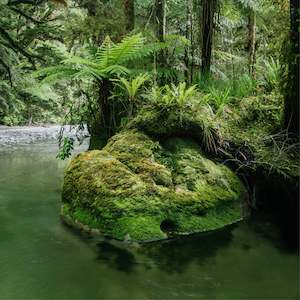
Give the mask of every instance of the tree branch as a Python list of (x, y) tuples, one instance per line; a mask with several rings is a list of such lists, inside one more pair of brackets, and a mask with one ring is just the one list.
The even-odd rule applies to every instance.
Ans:
[(12, 0), (10, 1), (6, 4), (10, 6), (13, 5), (26, 4), (35, 5), (39, 5), (46, 1), (47, 0)]
[(0, 33), (8, 42), (11, 48), (18, 51), (19, 52), (28, 59), (33, 66), (35, 65), (33, 58), (38, 59), (43, 61), (44, 60), (42, 57), (29, 53), (20, 46), (18, 44), (4, 29), (0, 27)]
[(4, 67), (7, 72), (9, 79), (9, 80), (11, 87), (13, 86), (12, 79), (11, 71), (9, 66), (0, 58), (0, 64)]
[(29, 20), (33, 22), (34, 23), (39, 24), (43, 24), (46, 23), (39, 20), (37, 20), (28, 15), (22, 11), (14, 7), (9, 7), (9, 9), (19, 14)]

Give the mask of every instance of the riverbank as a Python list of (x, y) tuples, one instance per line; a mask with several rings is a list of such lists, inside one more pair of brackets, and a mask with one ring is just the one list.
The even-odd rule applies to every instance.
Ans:
[[(0, 126), (0, 146), (6, 145), (25, 144), (29, 144), (42, 141), (52, 140), (56, 140), (62, 127), (61, 125), (41, 125), (37, 126), (15, 126), (11, 127), (7, 126)], [(63, 129), (64, 129), (65, 134), (72, 137), (76, 137), (78, 126), (65, 125)], [(88, 134), (86, 131), (86, 135)]]

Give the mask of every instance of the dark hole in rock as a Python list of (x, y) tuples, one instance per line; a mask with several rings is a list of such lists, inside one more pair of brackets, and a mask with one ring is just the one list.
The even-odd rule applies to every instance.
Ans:
[(206, 216), (207, 215), (207, 211), (201, 210), (202, 211), (198, 211), (195, 213), (199, 216)]
[(167, 219), (161, 222), (160, 227), (163, 232), (170, 233), (176, 231), (176, 227), (177, 227), (175, 222), (169, 219)]

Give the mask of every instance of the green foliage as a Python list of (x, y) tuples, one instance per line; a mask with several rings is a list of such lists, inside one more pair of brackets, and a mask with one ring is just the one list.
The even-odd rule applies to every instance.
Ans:
[(4, 124), (9, 125), (11, 125), (6, 121), (2, 119), (5, 118), (9, 115), (11, 115), (16, 112), (18, 112), (18, 105), (17, 100), (8, 83), (4, 81), (0, 81), (0, 89), (2, 92), (0, 95), (0, 121), (4, 122)]
[(246, 97), (252, 96), (256, 93), (257, 87), (257, 81), (247, 74), (244, 74), (239, 77), (239, 78), (234, 80), (232, 84), (231, 95), (233, 97), (237, 99), (240, 99)]
[(182, 109), (190, 102), (196, 97), (197, 93), (196, 88), (196, 84), (188, 88), (185, 82), (181, 82), (177, 86), (172, 83), (171, 85), (167, 85), (162, 87), (158, 87), (156, 86), (152, 88), (148, 96), (147, 95), (148, 99), (152, 100), (155, 104), (166, 108), (170, 107), (175, 106)]
[(173, 136), (185, 134), (187, 136), (192, 137), (201, 145), (202, 149), (208, 153), (215, 153), (220, 141), (220, 137), (218, 127), (218, 122), (215, 115), (209, 106), (202, 103), (200, 97), (198, 102), (194, 101), (188, 103), (183, 109), (175, 104), (169, 105), (159, 102), (155, 104), (150, 103), (142, 108), (134, 119), (129, 123), (127, 127), (132, 128), (137, 128), (151, 136), (162, 138), (166, 136)]
[[(29, 101), (35, 103), (34, 123), (38, 121), (38, 112), (43, 111), (43, 116), (52, 114), (50, 120), (60, 120), (62, 109), (57, 109), (56, 102), (60, 102), (68, 115), (70, 107), (74, 107), (81, 103), (77, 117), (73, 112), (74, 120), (88, 120), (92, 112), (88, 111), (86, 101), (89, 101), (89, 106), (97, 110), (94, 99), (97, 92), (91, 82), (109, 78), (126, 77), (129, 72), (132, 76), (146, 71), (153, 76), (154, 83), (162, 82), (178, 86), (187, 71), (192, 73), (193, 83), (197, 83), (196, 78), (201, 64), (199, 49), (201, 42), (199, 22), (199, 7), (194, 3), (191, 19), (193, 24), (187, 18), (187, 7), (185, 1), (172, 1), (168, 4), (166, 32), (163, 43), (154, 42), (156, 38), (154, 32), (155, 20), (152, 1), (136, 1), (136, 24), (135, 33), (142, 32), (145, 39), (138, 34), (124, 39), (124, 15), (122, 2), (115, 0), (107, 1), (75, 0), (71, 9), (66, 10), (52, 3), (66, 3), (59, 1), (39, 1), (39, 5), (17, 3), (11, 6), (5, 1), (1, 3), (0, 22), (0, 79), (9, 85), (13, 84), (13, 88), (0, 89), (2, 94), (12, 94), (5, 100), (11, 108), (2, 108), (0, 122), (4, 123), (4, 118), (24, 124), (27, 120), (25, 97), (20, 97), (22, 84), (18, 84), (19, 79), (25, 77), (36, 68), (38, 77), (44, 77), (44, 84), (56, 82), (57, 97), (52, 93), (53, 98), (48, 103), (48, 109), (44, 108), (43, 97), (34, 97)], [(277, 87), (278, 73), (278, 55), (283, 39), (287, 34), (289, 23), (289, 4), (287, 0), (281, 1), (226, 0), (221, 2), (214, 38), (212, 80), (227, 82), (214, 85), (209, 92), (209, 87), (199, 89), (205, 93), (214, 94), (209, 101), (213, 107), (222, 107), (221, 100), (225, 103), (255, 94), (256, 85), (265, 87), (266, 93)], [(247, 43), (248, 27), (248, 10), (255, 10), (257, 18), (257, 84), (248, 75)], [(188, 38), (184, 36), (189, 25), (192, 25), (192, 36)], [(76, 99), (83, 89), (86, 95), (86, 100)], [(166, 103), (172, 102), (171, 97), (163, 96)], [(31, 97), (31, 93), (27, 93), (26, 98)], [(269, 26), (275, 18), (276, 23)], [(9, 100), (14, 98), (15, 105)], [(220, 92), (213, 90), (220, 87)]]
[[(168, 1), (165, 42), (157, 42), (154, 29), (156, 21), (152, 1), (135, 1), (136, 17), (134, 35), (126, 36), (124, 25), (123, 1), (114, 1), (73, 0), (71, 9), (62, 9), (53, 2), (64, 4), (63, 0), (44, 1), (35, 6), (34, 1), (24, 4), (16, 2), (12, 6), (6, 1), (0, 2), (0, 124), (9, 125), (39, 123), (87, 124), (91, 131), (91, 122), (100, 123), (103, 118), (110, 120), (109, 130), (113, 133), (135, 122), (153, 135), (162, 136), (168, 132), (187, 132), (199, 142), (204, 150), (210, 153), (218, 153), (223, 140), (245, 141), (261, 152), (255, 150), (255, 155), (263, 161), (271, 161), (270, 150), (275, 157), (277, 149), (285, 149), (283, 142), (266, 148), (262, 140), (280, 130), (283, 107), (278, 87), (282, 74), (280, 53), (286, 53), (282, 48), (289, 38), (289, 1), (226, 0), (220, 2), (213, 43), (212, 62), (212, 77), (199, 79), (202, 46), (199, 7), (193, 0), (193, 7), (189, 21), (186, 1)], [(256, 80), (248, 75), (249, 53), (249, 11), (256, 12)], [(64, 158), (71, 154), (72, 140), (61, 137), (59, 157)], [(110, 90), (106, 93), (108, 105), (105, 115), (100, 114), (102, 107), (99, 98), (105, 88)], [(277, 154), (287, 165), (291, 154), (283, 150), (284, 155)], [(280, 169), (280, 162), (272, 163), (272, 169)], [(144, 86), (150, 89), (142, 94)], [(253, 140), (262, 141), (256, 144)], [(189, 25), (192, 32), (188, 33)], [(287, 144), (292, 142), (287, 138)]]
[[(121, 79), (116, 80), (116, 85), (120, 87), (126, 94), (128, 101), (127, 100), (127, 104), (125, 100), (125, 105), (127, 108), (128, 114), (128, 118), (131, 118), (133, 114), (137, 104), (137, 97), (142, 87), (150, 78), (148, 74), (141, 74), (131, 80), (128, 80), (124, 78), (119, 78)], [(123, 117), (123, 123), (121, 124), (124, 124), (124, 119)], [(126, 122), (128, 121), (127, 119)]]
[(256, 92), (257, 88), (257, 81), (251, 78), (248, 74), (243, 74), (240, 78), (232, 80), (227, 79), (223, 80), (219, 80), (207, 79), (199, 81), (198, 86), (200, 90), (205, 94), (201, 97), (201, 101), (211, 106), (217, 114), (222, 113), (225, 107), (236, 102), (241, 101), (242, 98), (253, 96)]
[(211, 87), (209, 88), (209, 92), (203, 97), (204, 101), (213, 107), (217, 113), (218, 113), (223, 110), (225, 105), (229, 104), (232, 98), (230, 96), (230, 88), (228, 87), (225, 88), (225, 90), (215, 89), (217, 88)]
[(110, 79), (130, 73), (130, 70), (125, 66), (130, 62), (140, 59), (149, 55), (155, 50), (151, 44), (148, 48), (145, 44), (145, 41), (141, 34), (125, 37), (121, 42), (116, 44), (112, 42), (110, 38), (107, 36), (101, 46), (96, 52), (94, 56), (84, 58), (79, 56), (71, 55), (67, 58), (59, 65), (42, 69), (35, 72), (35, 76), (43, 79), (40, 83), (53, 83), (62, 80), (69, 79), (92, 78), (97, 80)]
[(170, 93), (175, 102), (179, 105), (178, 106), (182, 108), (190, 100), (196, 95), (196, 85), (190, 86), (192, 87), (187, 87), (185, 82), (183, 82), (176, 86), (173, 84), (172, 84), (170, 89), (169, 87), (167, 93)]
[[(100, 47), (95, 51), (90, 52), (84, 51), (82, 55), (80, 56), (67, 53), (59, 65), (48, 67), (38, 70), (34, 73), (35, 77), (41, 79), (41, 85), (53, 83), (64, 84), (68, 80), (78, 91), (78, 85), (83, 86), (80, 90), (85, 96), (87, 110), (80, 108), (79, 112), (83, 114), (80, 118), (87, 123), (90, 130), (99, 134), (99, 130), (103, 131), (103, 139), (107, 138), (118, 129), (120, 125), (126, 123), (126, 118), (130, 117), (134, 114), (136, 105), (134, 102), (136, 94), (146, 80), (146, 75), (142, 75), (130, 82), (123, 77), (131, 73), (130, 64), (134, 62), (150, 55), (162, 46), (156, 43), (145, 44), (147, 43), (140, 33), (133, 35), (124, 37), (119, 43), (115, 43), (107, 36)], [(128, 101), (122, 100), (122, 95), (116, 94), (116, 85), (112, 84), (119, 79), (120, 81), (119, 87), (125, 87), (129, 95)], [(125, 103), (127, 113), (126, 117), (123, 108)], [(120, 79), (121, 75), (123, 79)]]
[(69, 157), (70, 157), (74, 148), (74, 144), (75, 140), (72, 138), (68, 137), (64, 137), (59, 143), (59, 151), (57, 155), (57, 159), (58, 158), (62, 160), (64, 160)]
[(60, 96), (53, 91), (49, 86), (45, 86), (41, 89), (36, 87), (34, 80), (27, 77), (19, 80), (12, 88), (8, 83), (4, 81), (0, 83), (0, 89), (2, 92), (0, 96), (0, 124), (9, 125), (31, 125), (31, 123), (38, 123), (42, 122), (53, 123), (58, 121), (61, 115), (60, 110)]
[[(34, 5), (33, 1), (24, 6), (22, 1), (17, 1), (12, 5), (11, 1), (5, 1), (0, 4), (0, 94), (4, 96), (0, 101), (0, 124), (11, 125), (22, 125), (34, 123), (38, 123), (57, 122), (61, 116), (58, 102), (60, 99), (56, 94), (49, 90), (45, 94), (45, 90), (38, 93), (33, 87), (37, 84), (31, 77), (30, 74), (34, 69), (57, 61), (58, 57), (53, 50), (53, 44), (62, 45), (62, 30), (58, 23), (61, 19), (62, 14), (59, 10), (61, 7), (54, 5), (49, 1), (39, 1), (39, 5)], [(65, 2), (57, 0), (56, 4)]]
[(269, 60), (263, 60), (262, 65), (262, 70), (261, 72), (263, 77), (264, 83), (265, 88), (267, 92), (271, 92), (275, 89), (279, 88), (279, 86), (281, 78), (281, 65), (278, 59), (274, 59), (272, 56)]
[(150, 78), (148, 74), (141, 74), (131, 80), (127, 80), (126, 78), (121, 78), (116, 81), (118, 85), (119, 86), (127, 93), (129, 102), (134, 102), (140, 90), (145, 83)]

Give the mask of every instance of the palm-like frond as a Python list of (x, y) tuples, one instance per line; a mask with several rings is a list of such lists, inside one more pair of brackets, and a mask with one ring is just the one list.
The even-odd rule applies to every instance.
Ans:
[(109, 38), (106, 38), (102, 46), (96, 55), (99, 67), (104, 68), (110, 65), (121, 65), (126, 62), (134, 60), (140, 57), (140, 52), (144, 45), (144, 39), (141, 34), (125, 37), (120, 43), (116, 44), (112, 43)]
[(197, 94), (197, 87), (198, 86), (194, 85), (190, 87), (187, 87), (185, 82), (182, 82), (177, 86), (173, 84), (164, 86), (165, 87), (152, 87), (150, 94), (150, 100), (159, 105), (165, 106), (166, 107), (174, 105), (182, 109), (184, 108), (186, 104), (190, 103), (192, 100)]
[(68, 79), (84, 77), (93, 77), (99, 79), (116, 77), (127, 74), (130, 72), (125, 63), (148, 56), (152, 53), (165, 46), (157, 43), (148, 45), (145, 45), (145, 41), (141, 34), (131, 36), (125, 38), (120, 43), (114, 44), (109, 37), (106, 37), (102, 45), (96, 53), (95, 57), (89, 58), (85, 58), (77, 56), (71, 56), (62, 61), (62, 65), (45, 68), (34, 73), (35, 77), (45, 77), (42, 81), (47, 83), (63, 79)]
[(118, 85), (124, 90), (125, 90), (129, 97), (129, 100), (133, 102), (136, 97), (136, 96), (140, 89), (149, 78), (150, 77), (146, 74), (142, 74), (131, 80), (131, 81), (124, 78), (121, 78), (117, 81), (119, 82)]
[(270, 57), (270, 59), (262, 61), (262, 66), (260, 67), (262, 71), (263, 76), (265, 83), (266, 88), (269, 92), (279, 86), (281, 73), (281, 68), (280, 61), (277, 59), (272, 58), (274, 57)]
[(179, 84), (177, 88), (174, 85), (173, 89), (176, 93), (177, 101), (180, 106), (182, 106), (189, 100), (196, 95), (196, 85), (194, 85), (188, 88), (187, 87), (185, 82), (183, 82)]

